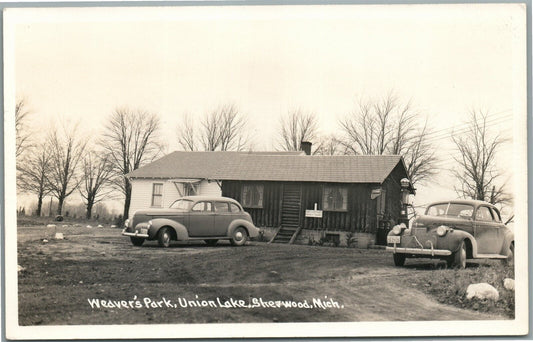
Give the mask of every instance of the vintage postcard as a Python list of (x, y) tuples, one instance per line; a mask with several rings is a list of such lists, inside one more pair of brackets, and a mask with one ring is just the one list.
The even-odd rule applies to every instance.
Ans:
[(528, 333), (527, 98), (526, 4), (522, 3), (488, 4), (360, 5), (247, 5), (225, 3), (154, 7), (4, 8), (5, 286), (6, 337), (12, 339), (80, 339), (308, 337), (524, 335)]

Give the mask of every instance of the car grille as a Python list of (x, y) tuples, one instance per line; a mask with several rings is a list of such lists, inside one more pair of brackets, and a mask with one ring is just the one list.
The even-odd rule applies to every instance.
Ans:
[(413, 228), (413, 234), (411, 235), (415, 235), (426, 234), (427, 230), (426, 226), (421, 228)]

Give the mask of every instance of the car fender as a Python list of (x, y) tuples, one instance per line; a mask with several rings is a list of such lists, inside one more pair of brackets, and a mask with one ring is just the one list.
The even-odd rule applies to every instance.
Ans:
[(453, 252), (455, 252), (459, 249), (461, 241), (467, 240), (469, 241), (472, 248), (472, 256), (474, 259), (477, 255), (477, 249), (478, 251), (477, 243), (474, 237), (469, 233), (465, 231), (457, 229), (453, 229), (452, 231), (448, 232), (447, 237), (453, 241), (450, 245), (452, 248), (449, 249)]
[(501, 252), (499, 253), (502, 255), (507, 255), (508, 252), (512, 243), (514, 242), (514, 233), (509, 228), (505, 227), (501, 229), (504, 229), (504, 241)]
[(244, 227), (247, 231), (250, 238), (258, 237), (259, 233), (259, 229), (255, 227), (252, 223), (243, 219), (237, 219), (232, 221), (228, 227), (227, 234), (227, 236), (232, 236), (233, 232), (236, 228), (241, 226)]
[(158, 232), (161, 228), (166, 226), (172, 228), (176, 234), (177, 240), (188, 240), (189, 238), (188, 232), (185, 226), (180, 223), (173, 220), (162, 218), (159, 218), (151, 220), (152, 224), (150, 228), (148, 233), (150, 239), (156, 239)]

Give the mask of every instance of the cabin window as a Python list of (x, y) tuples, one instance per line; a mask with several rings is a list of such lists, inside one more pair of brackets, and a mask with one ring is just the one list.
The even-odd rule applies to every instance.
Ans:
[(257, 184), (247, 184), (243, 185), (242, 192), (242, 197), (241, 203), (243, 207), (252, 208), (263, 208), (263, 192), (264, 188), (263, 185)]
[(336, 186), (325, 186), (323, 189), (323, 197), (322, 206), (324, 211), (346, 211), (347, 207), (348, 191), (346, 187)]
[(151, 206), (154, 207), (162, 207), (162, 198), (163, 184), (161, 183), (154, 183), (153, 185), (152, 198)]

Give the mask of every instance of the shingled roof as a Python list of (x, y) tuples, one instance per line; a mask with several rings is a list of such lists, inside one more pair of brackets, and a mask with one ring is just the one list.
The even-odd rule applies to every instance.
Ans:
[(367, 156), (310, 156), (298, 154), (288, 154), (224, 152), (188, 152), (176, 151), (126, 175), (131, 179), (140, 178), (170, 179), (175, 178), (195, 178), (219, 180), (282, 181), (321, 182), (346, 183), (382, 183), (386, 178), (399, 163), (404, 167), (401, 157), (397, 155)]

